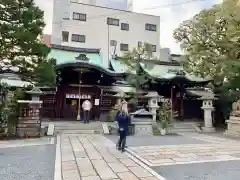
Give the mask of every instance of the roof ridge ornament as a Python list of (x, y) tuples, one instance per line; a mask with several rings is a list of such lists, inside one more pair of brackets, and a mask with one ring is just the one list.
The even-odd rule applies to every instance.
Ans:
[(170, 69), (169, 68), (168, 73), (173, 73), (177, 75), (181, 75), (184, 76), (187, 74), (183, 71), (185, 70), (179, 69)]
[(77, 57), (75, 57), (76, 60), (85, 61), (89, 61), (89, 59), (86, 54), (84, 54), (80, 53)]

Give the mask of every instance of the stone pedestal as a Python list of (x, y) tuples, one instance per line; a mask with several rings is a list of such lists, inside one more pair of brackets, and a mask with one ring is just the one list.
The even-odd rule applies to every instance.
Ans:
[(225, 132), (226, 135), (240, 137), (240, 117), (237, 117), (231, 116), (229, 120), (227, 120), (227, 130)]
[(213, 123), (212, 112), (213, 112), (215, 108), (213, 106), (213, 98), (209, 97), (202, 97), (203, 102), (202, 105), (201, 109), (202, 108), (204, 112), (204, 127), (202, 127), (202, 131), (205, 132), (215, 132), (215, 128), (213, 127)]
[(141, 109), (133, 113), (132, 114), (131, 112), (132, 124), (134, 124), (135, 131), (135, 135), (148, 135), (153, 133), (152, 126), (153, 125), (152, 114), (144, 109)]
[(225, 135), (231, 136), (240, 137), (240, 100), (237, 100), (239, 101), (233, 103), (232, 110), (232, 115), (231, 115), (229, 120), (225, 121), (227, 122), (227, 130), (225, 131)]
[(39, 115), (42, 102), (43, 101), (31, 101), (19, 100), (18, 102), (20, 107), (19, 122), (18, 120), (17, 129), (17, 135), (21, 137), (39, 137), (41, 132), (41, 124), (40, 115)]
[(117, 98), (116, 105), (121, 106), (122, 100), (124, 99), (125, 95), (125, 93), (121, 91), (119, 92), (115, 95), (113, 95)]

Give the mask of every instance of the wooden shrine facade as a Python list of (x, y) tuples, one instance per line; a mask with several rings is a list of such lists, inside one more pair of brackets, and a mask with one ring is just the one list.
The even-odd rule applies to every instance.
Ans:
[[(58, 87), (50, 89), (41, 89), (44, 93), (41, 98), (43, 105), (41, 112), (41, 116), (45, 118), (59, 119), (72, 120), (76, 120), (79, 108), (81, 109), (82, 102), (87, 99), (92, 103), (93, 107), (91, 111), (91, 119), (106, 120), (110, 110), (114, 107), (119, 97), (116, 95), (121, 91), (117, 88), (120, 86), (130, 88), (125, 85), (116, 83), (119, 81), (125, 81), (126, 73), (107, 69), (85, 62), (77, 62), (73, 63), (66, 63), (57, 67), (58, 79)], [(169, 79), (155, 78), (155, 83), (151, 85), (149, 90), (153, 91), (157, 91), (159, 95), (172, 100), (172, 110), (178, 112), (178, 116), (183, 119), (186, 113), (184, 111), (184, 107), (188, 107), (188, 103), (186, 103), (186, 88), (196, 86), (203, 86), (207, 82), (191, 82), (186, 78), (184, 74), (176, 74), (175, 78)], [(82, 110), (80, 110), (81, 117), (83, 115)], [(199, 104), (199, 110), (201, 111)]]

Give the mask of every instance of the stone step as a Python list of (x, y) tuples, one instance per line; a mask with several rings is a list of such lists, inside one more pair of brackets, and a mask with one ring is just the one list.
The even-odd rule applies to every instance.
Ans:
[(180, 129), (170, 129), (170, 132), (174, 133), (185, 132), (196, 132), (196, 130), (192, 128), (193, 129), (188, 128), (190, 129), (186, 128), (188, 129), (184, 128), (186, 129), (182, 128), (183, 129), (178, 128)]
[[(74, 122), (68, 121), (70, 122), (52, 122), (53, 125), (54, 123), (55, 128), (55, 132), (59, 133), (72, 134), (98, 134), (102, 132), (102, 126), (100, 122), (91, 122), (88, 124), (84, 124), (81, 122)], [(41, 125), (43, 125), (47, 127), (49, 123), (50, 122), (45, 122)]]
[(63, 127), (55, 126), (55, 129), (58, 130), (98, 130), (102, 128), (100, 127), (77, 127), (73, 126)]
[(96, 130), (62, 130), (60, 131), (56, 130), (56, 132), (64, 134), (100, 134), (103, 132)]
[(195, 132), (197, 131), (196, 128), (195, 129), (197, 123), (191, 122), (173, 122), (171, 125), (171, 132), (175, 133), (186, 132)]

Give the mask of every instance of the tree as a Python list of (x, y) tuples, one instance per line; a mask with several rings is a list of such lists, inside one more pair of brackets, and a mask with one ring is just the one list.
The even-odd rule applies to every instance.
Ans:
[(210, 77), (213, 81), (213, 91), (218, 94), (220, 98), (221, 105), (219, 105), (220, 109), (216, 109), (216, 112), (220, 112), (223, 114), (224, 110), (226, 115), (220, 115), (225, 118), (228, 116), (231, 104), (235, 99), (240, 97), (239, 89), (240, 85), (240, 12), (240, 7), (237, 0), (224, 0), (222, 4), (216, 5), (209, 9), (205, 9), (191, 19), (183, 22), (174, 32), (174, 38), (180, 43), (185, 55), (183, 58), (183, 65), (186, 71), (204, 77)]
[(0, 61), (7, 60), (14, 66), (18, 66), (20, 69), (20, 74), (24, 80), (30, 80), (33, 76), (35, 69), (41, 63), (46, 59), (48, 54), (50, 50), (47, 46), (41, 43), (39, 38), (45, 26), (43, 17), (44, 13), (35, 5), (34, 0), (1, 0), (0, 5)]
[[(126, 78), (126, 81), (132, 86), (136, 88), (136, 90), (135, 94), (132, 99), (137, 105), (138, 101), (138, 98), (139, 92), (143, 89), (148, 87), (149, 83), (154, 83), (154, 79), (152, 78), (144, 72), (142, 71), (140, 62), (141, 63), (145, 60), (149, 60), (154, 59), (152, 55), (152, 49), (151, 45), (147, 44), (144, 44), (144, 46), (142, 46), (135, 48), (131, 51), (128, 51), (128, 52), (124, 54), (124, 56), (120, 58), (121, 62), (128, 67), (128, 74)], [(144, 66), (146, 66), (143, 68), (148, 68), (148, 69), (152, 68), (151, 64), (146, 64), (145, 62)]]
[(43, 60), (35, 70), (34, 74), (34, 78), (36, 81), (38, 86), (49, 86), (51, 87), (56, 85), (56, 60), (54, 59), (51, 59), (47, 60)]
[(239, 6), (236, 6), (237, 0), (226, 0), (222, 4), (214, 6), (212, 8), (203, 10), (198, 14), (194, 16), (191, 20), (184, 21), (174, 32), (174, 38), (181, 44), (181, 48), (184, 50), (185, 54), (183, 62), (184, 68), (189, 72), (205, 77), (209, 76), (213, 79), (214, 85), (221, 85), (226, 82), (230, 80), (239, 76), (240, 62), (239, 60), (240, 56), (240, 39), (239, 37), (240, 27)]

